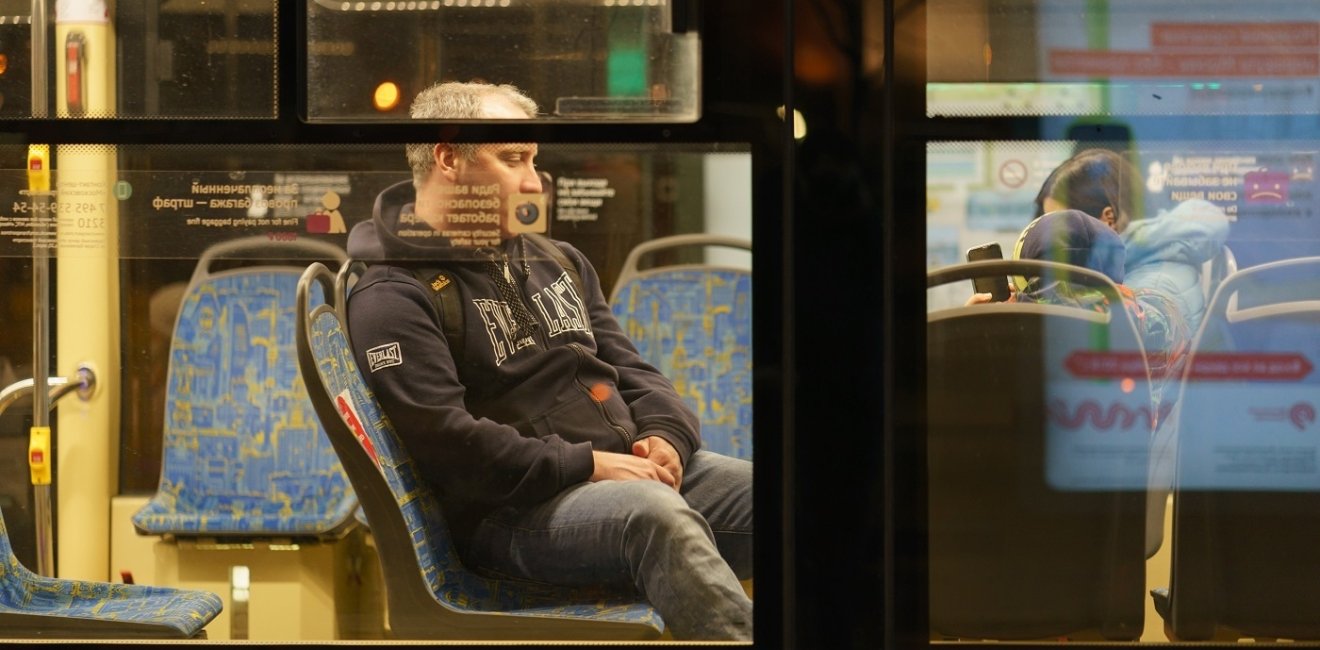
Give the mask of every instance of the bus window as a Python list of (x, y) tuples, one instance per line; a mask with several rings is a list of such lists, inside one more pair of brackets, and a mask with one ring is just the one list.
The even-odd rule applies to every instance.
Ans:
[(208, 4), (203, 2), (121, 2), (108, 12), (105, 1), (69, 3), (62, 14), (37, 23), (54, 29), (38, 42), (35, 60), (31, 3), (0, 3), (0, 118), (103, 118), (114, 117), (275, 118), (275, 2), (255, 1)]
[[(199, 281), (282, 266), (300, 272), (312, 262), (337, 263), (354, 230), (372, 223), (377, 199), (413, 188), (404, 145), (188, 145), (63, 145), (51, 149), (51, 196), (34, 194), (25, 168), (0, 169), (0, 261), (11, 284), (1, 314), (17, 328), (32, 320), (32, 253), (34, 244), (50, 252), (56, 277), (68, 288), (54, 313), (70, 322), (106, 322), (115, 326), (79, 329), (77, 340), (58, 349), (53, 369), (64, 370), (83, 343), (113, 342), (112, 366), (95, 369), (106, 381), (99, 394), (116, 399), (116, 418), (103, 435), (87, 435), (101, 418), (67, 405), (54, 435), (107, 444), (92, 473), (91, 450), (82, 446), (78, 459), (54, 466), (63, 490), (84, 494), (105, 488), (98, 476), (115, 479), (106, 534), (116, 540), (110, 559), (121, 580), (219, 592), (226, 608), (209, 628), (209, 638), (300, 641), (383, 638), (384, 591), (373, 554), (351, 513), (343, 539), (281, 538), (269, 543), (231, 531), (200, 543), (188, 529), (162, 536), (134, 518), (155, 503), (206, 503), (205, 486), (243, 487), (246, 476), (286, 461), (294, 464), (264, 485), (215, 514), (213, 520), (261, 513), (260, 495), (276, 494), (275, 510), (299, 510), (309, 498), (308, 482), (325, 472), (312, 459), (289, 452), (292, 440), (314, 426), (317, 416), (281, 385), (300, 377), (293, 351), (293, 324), (280, 318), (278, 285), (256, 285), (263, 296), (244, 309), (221, 307), (237, 289), (220, 283), (199, 292)], [(705, 449), (751, 460), (751, 152), (738, 143), (655, 145), (544, 143), (537, 154), (545, 234), (581, 250), (600, 286), (563, 288), (528, 302), (555, 331), (589, 327), (577, 302), (602, 295), (646, 360), (669, 379), (701, 425)], [(32, 564), (34, 527), (26, 469), (20, 463), (0, 481), (0, 506), (21, 563)], [(11, 383), (30, 371), (30, 333), (16, 328), (0, 347), (0, 378)], [(28, 443), (30, 409), (18, 404), (0, 417), (0, 446), (20, 461)], [(103, 572), (102, 544), (64, 544), (61, 565)], [(640, 244), (709, 234), (721, 248), (664, 248), (634, 259)], [(280, 580), (294, 586), (280, 598), (317, 615), (291, 626), (269, 602)], [(240, 593), (215, 589), (232, 575), (249, 575), (247, 618)], [(664, 268), (676, 268), (675, 279), (658, 285), (639, 283)], [(200, 260), (237, 241), (249, 247), (198, 266)], [(274, 432), (253, 431), (253, 422), (284, 417)], [(58, 530), (71, 530), (65, 518), (76, 506), (63, 503), (57, 510)], [(492, 185), (473, 187), (474, 201), (489, 201)], [(114, 178), (86, 169), (92, 163), (115, 166)], [(279, 569), (268, 564), (267, 545), (286, 559)], [(179, 460), (202, 460), (192, 472), (176, 469)], [(205, 345), (203, 330), (231, 334)], [(474, 635), (503, 637), (498, 623)], [(333, 569), (338, 561), (357, 567), (351, 575)], [(330, 602), (315, 599), (318, 588), (334, 595)], [(404, 638), (421, 633), (399, 621)], [(425, 230), (418, 218), (408, 230)]]
[[(450, 640), (717, 639), (773, 641), (783, 625), (776, 581), (761, 585), (772, 612), (752, 625), (752, 566), (778, 554), (775, 513), (753, 549), (752, 508), (763, 506), (783, 452), (775, 393), (759, 406), (761, 472), (753, 483), (752, 270), (779, 269), (785, 151), (776, 136), (784, 101), (780, 13), (684, 0), (425, 0), (420, 2), (0, 0), (0, 118), (12, 118), (0, 151), (0, 404), (0, 608), (3, 636), (169, 637), (283, 643)], [(666, 553), (665, 562), (724, 561), (717, 596), (701, 594), (702, 570), (651, 572), (602, 548), (586, 548), (581, 561), (514, 579), (472, 555), (502, 548), (475, 541), (473, 508), (496, 509), (486, 496), (455, 504), (448, 480), (482, 491), (485, 481), (551, 469), (535, 504), (594, 482), (650, 495), (610, 501), (644, 513), (624, 520), (658, 540), (656, 521), (672, 524), (699, 553)], [(421, 90), (455, 80), (529, 96), (482, 104), (496, 113), (534, 104), (523, 124), (441, 129), (408, 111)], [(440, 399), (419, 400), (458, 416), (459, 424), (406, 421), (406, 401), (373, 382), (382, 372), (451, 362)], [(476, 439), (533, 449), (547, 462), (567, 448), (572, 472), (555, 478), (554, 461), (483, 473), (505, 454), (474, 455), (462, 441), (433, 456), (429, 444), (466, 426)], [(753, 32), (766, 42), (714, 59), (733, 79), (702, 97), (700, 24), (709, 34)], [(425, 297), (409, 309), (351, 309), (373, 295), (362, 274), (406, 272)], [(759, 285), (764, 368), (780, 368), (778, 274)], [(352, 341), (400, 325), (429, 338), (405, 357)], [(420, 250), (446, 266), (423, 278), (426, 267), (387, 237), (434, 243)], [(352, 270), (336, 292), (316, 265)], [(764, 395), (780, 378), (762, 368), (755, 386)], [(46, 417), (46, 383), (66, 399)], [(753, 230), (768, 245), (767, 257), (753, 258)], [(374, 327), (344, 326), (360, 314), (379, 318)], [(424, 371), (417, 386), (440, 387), (439, 376)], [(596, 561), (613, 565), (588, 575), (575, 570)], [(497, 375), (524, 362), (514, 382)], [(26, 385), (37, 398), (8, 400)], [(619, 576), (647, 572), (645, 586)], [(554, 563), (565, 553), (532, 553)]]
[[(128, 386), (123, 414), (126, 439), (121, 457), (121, 490), (135, 492), (155, 489), (159, 470), (159, 443), (165, 415), (160, 388), (165, 367), (158, 362), (168, 345), (181, 292), (198, 257), (216, 243), (243, 236), (267, 236), (273, 241), (313, 239), (344, 246), (351, 227), (370, 220), (377, 193), (409, 176), (401, 147), (344, 150), (325, 147), (244, 155), (244, 171), (148, 171), (196, 163), (198, 148), (121, 149), (121, 180), (134, 190), (118, 204), (123, 213), (153, 217), (122, 218), (119, 226), (126, 320), (124, 330)], [(536, 163), (551, 176), (548, 235), (574, 243), (597, 267), (604, 295), (610, 296), (630, 249), (652, 238), (684, 233), (711, 233), (744, 238), (750, 236), (750, 207), (732, 179), (748, 177), (746, 153), (667, 151), (640, 153), (613, 146), (544, 145)], [(716, 250), (675, 252), (673, 262), (751, 267), (748, 260)], [(231, 148), (202, 149), (207, 157), (222, 160), (241, 155)]]
[(1252, 7), (1212, 1), (1213, 18), (1190, 22), (1185, 15), (1194, 2), (1123, 0), (1110, 2), (1093, 11), (1080, 11), (1070, 2), (932, 0), (931, 5), (940, 9), (938, 20), (931, 22), (926, 110), (930, 116), (1067, 116), (1283, 114), (1315, 114), (1315, 79), (1320, 69), (1313, 52), (1320, 37), (1305, 7), (1289, 2), (1272, 2), (1267, 17)]
[[(1320, 25), (1308, 10), (1290, 1), (1238, 6), (1219, 2), (1118, 0), (1104, 3), (932, 0), (927, 3), (924, 112), (931, 127), (924, 137), (927, 340), (927, 465), (931, 639), (1062, 638), (1152, 642), (1256, 637), (1314, 639), (1320, 634), (1309, 617), (1285, 614), (1288, 602), (1310, 600), (1315, 580), (1305, 548), (1320, 490), (1315, 444), (1316, 266), (1320, 251), (1316, 196), (1317, 134), (1308, 117), (1316, 113)], [(984, 273), (1008, 278), (1014, 297), (997, 303), (972, 288)], [(969, 264), (967, 250), (993, 242), (1007, 260)], [(968, 135), (973, 122), (987, 135)]]
[(650, 122), (689, 122), (698, 119), (700, 43), (688, 2), (670, 0), (582, 2), (575, 0), (436, 0), (399, 2), (320, 0), (308, 3), (307, 111), (311, 120), (407, 120), (410, 99), (430, 84), (445, 81), (487, 81), (513, 84), (537, 101), (541, 119)]
[(238, 117), (275, 117), (276, 91), (275, 58), (276, 2), (254, 1), (221, 3), (187, 2), (172, 3), (144, 2), (116, 3), (114, 17), (118, 87), (114, 111), (120, 117), (184, 117), (207, 118)]

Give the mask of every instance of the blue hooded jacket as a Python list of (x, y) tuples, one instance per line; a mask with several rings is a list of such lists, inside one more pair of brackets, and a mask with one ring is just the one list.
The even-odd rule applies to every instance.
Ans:
[(1197, 332), (1207, 305), (1207, 296), (1203, 295), (1200, 281), (1202, 265), (1219, 253), (1226, 241), (1229, 229), (1228, 218), (1220, 208), (1204, 200), (1187, 200), (1169, 211), (1161, 211), (1157, 216), (1132, 222), (1121, 235), (1126, 249), (1126, 276), (1123, 283), (1134, 289), (1152, 289), (1169, 296), (1185, 318), (1192, 333)]
[[(1120, 236), (1104, 223), (1079, 210), (1062, 210), (1044, 214), (1023, 229), (1014, 252), (1014, 258), (1054, 261), (1082, 267), (1104, 274), (1114, 282), (1142, 341), (1152, 375), (1152, 395), (1157, 404), (1164, 402), (1167, 382), (1180, 374), (1192, 333), (1181, 306), (1170, 295), (1159, 289), (1131, 286), (1124, 244)], [(1018, 301), (1064, 304), (1100, 311), (1109, 309), (1109, 299), (1094, 289), (1045, 276), (1028, 279), (1019, 277)], [(1198, 297), (1200, 293), (1199, 283), (1194, 288)]]

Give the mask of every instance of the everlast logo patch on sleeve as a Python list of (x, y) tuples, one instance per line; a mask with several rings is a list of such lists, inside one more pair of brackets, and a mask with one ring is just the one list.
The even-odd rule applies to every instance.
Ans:
[(368, 349), (366, 353), (370, 371), (374, 373), (378, 370), (383, 368), (402, 365), (401, 349), (398, 342), (394, 342)]

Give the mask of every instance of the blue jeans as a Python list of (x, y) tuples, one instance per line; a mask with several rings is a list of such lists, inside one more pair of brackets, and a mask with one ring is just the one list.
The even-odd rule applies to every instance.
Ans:
[(475, 570), (490, 575), (562, 585), (633, 584), (660, 613), (675, 639), (751, 640), (753, 606), (738, 581), (752, 576), (752, 463), (698, 450), (685, 465), (680, 493), (655, 480), (585, 482), (567, 489), (548, 501), (529, 507), (507, 507), (494, 511), (476, 527), (465, 562)]

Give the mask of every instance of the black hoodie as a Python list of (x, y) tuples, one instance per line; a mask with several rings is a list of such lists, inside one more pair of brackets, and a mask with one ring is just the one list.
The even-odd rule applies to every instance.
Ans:
[[(540, 503), (567, 487), (588, 480), (594, 469), (592, 450), (630, 453), (632, 443), (641, 437), (660, 436), (675, 446), (685, 463), (700, 443), (698, 420), (659, 371), (643, 360), (611, 314), (594, 269), (580, 252), (564, 242), (555, 242), (575, 264), (582, 278), (584, 297), (561, 265), (519, 236), (503, 242), (500, 248), (455, 247), (421, 221), (410, 219), (415, 194), (410, 181), (388, 187), (377, 199), (372, 220), (352, 228), (348, 254), (371, 265), (348, 299), (349, 329), (358, 364), (420, 472), (438, 493), (461, 551), (478, 519), (499, 506)], [(466, 329), (462, 367), (458, 367), (446, 341), (433, 300), (433, 292), (415, 277), (413, 268), (436, 269), (459, 286)], [(530, 333), (518, 330), (495, 281), (506, 268), (535, 323)]]

